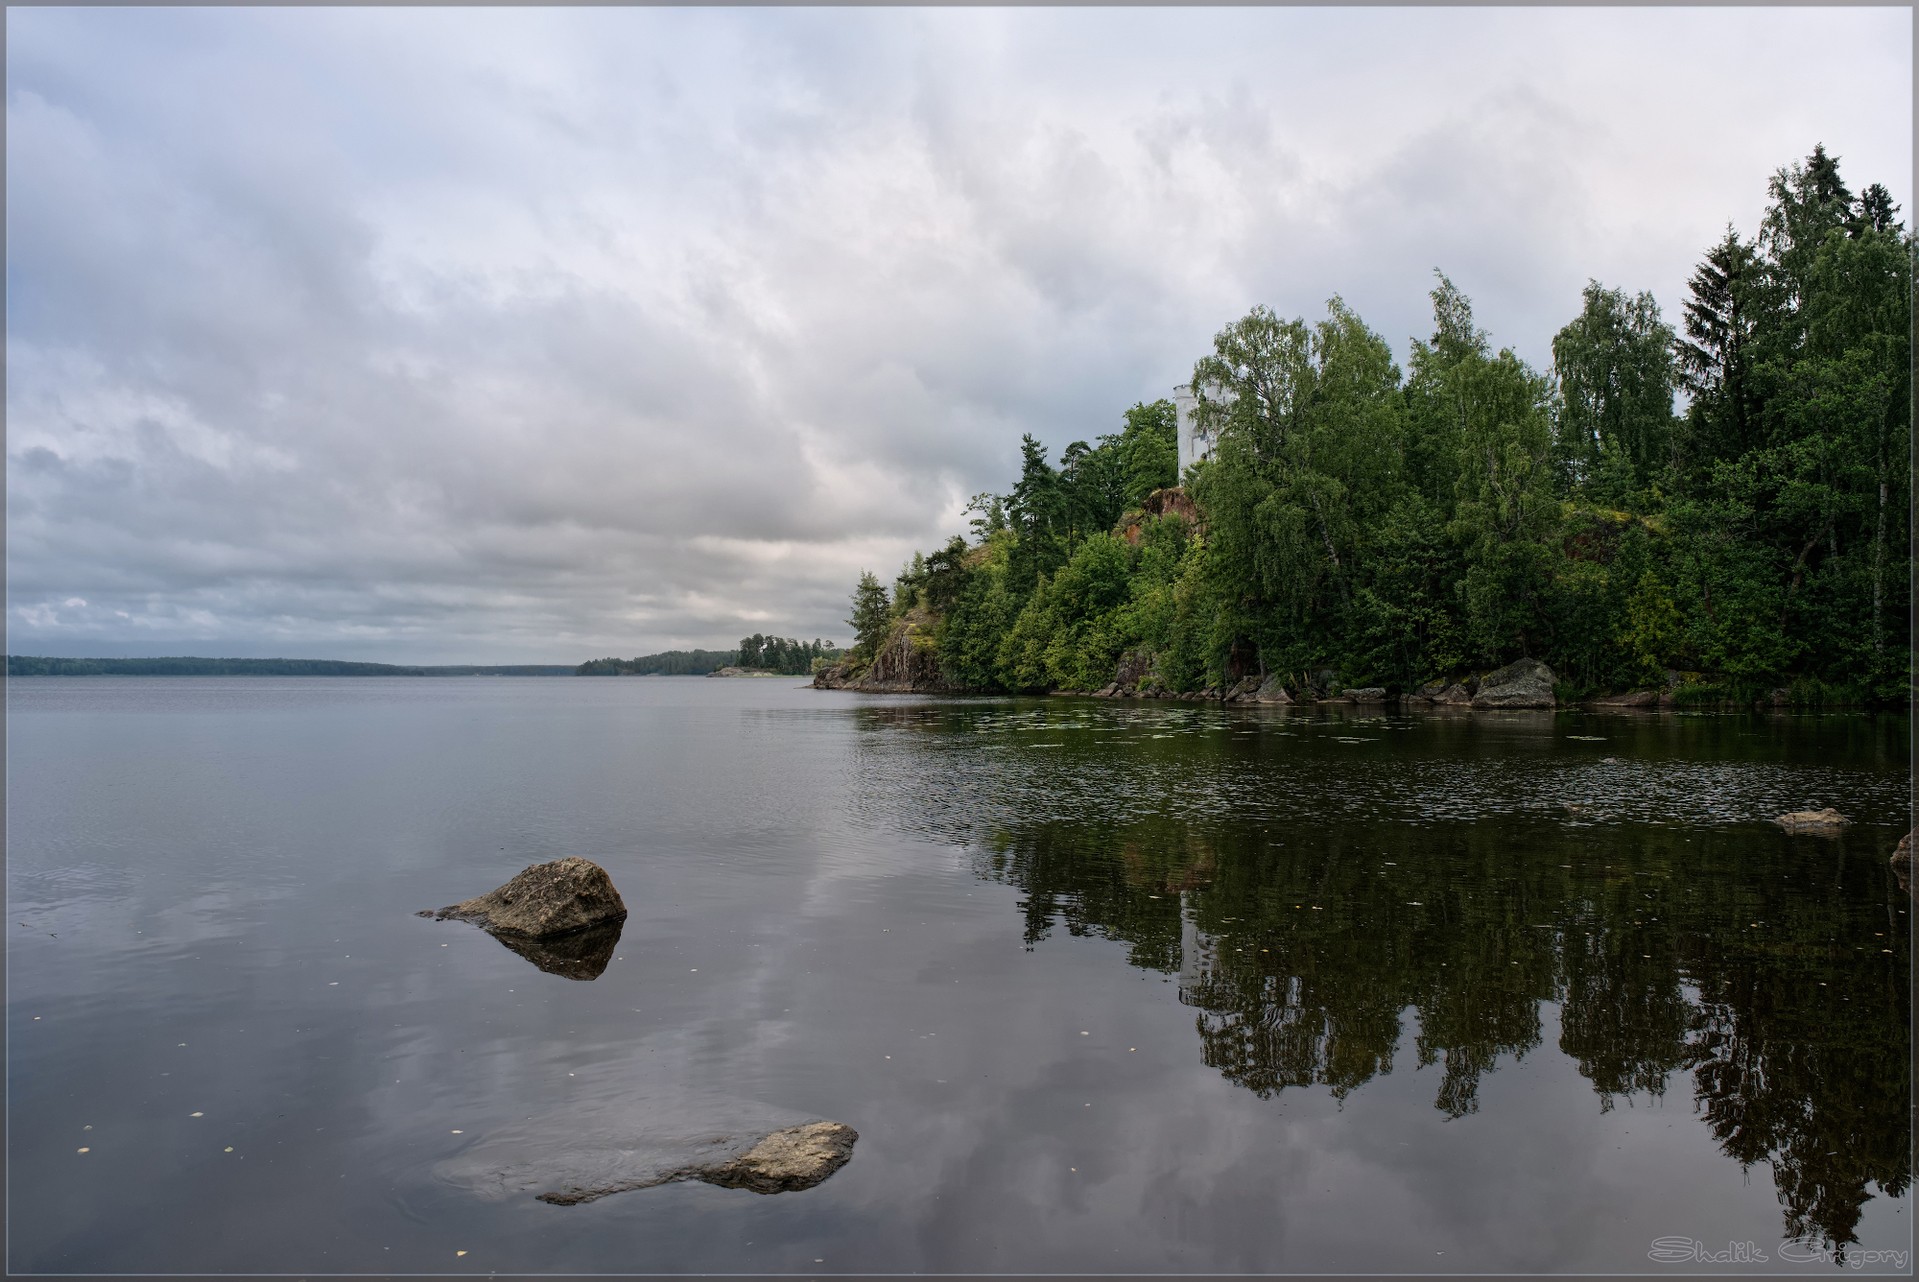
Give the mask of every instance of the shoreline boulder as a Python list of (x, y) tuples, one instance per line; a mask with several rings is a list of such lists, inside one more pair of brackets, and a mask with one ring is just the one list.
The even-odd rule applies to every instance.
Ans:
[(545, 939), (623, 920), (628, 912), (605, 870), (590, 860), (570, 857), (530, 866), (492, 892), (435, 911), (427, 910), (418, 915), (473, 922), (499, 937), (507, 935), (528, 939)]
[(1657, 707), (1660, 701), (1660, 692), (1652, 690), (1640, 690), (1630, 692), (1600, 696), (1587, 700), (1587, 707), (1598, 710)]
[(1517, 709), (1552, 708), (1556, 706), (1554, 691), (1555, 675), (1547, 665), (1535, 659), (1523, 658), (1484, 676), (1471, 700), (1471, 706), (1476, 709)]

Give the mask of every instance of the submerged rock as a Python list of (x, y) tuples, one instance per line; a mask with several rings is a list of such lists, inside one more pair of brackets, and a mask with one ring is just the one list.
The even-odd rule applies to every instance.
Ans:
[(599, 865), (582, 858), (570, 857), (529, 867), (490, 893), (421, 915), (474, 922), (497, 936), (516, 936), (532, 939), (545, 939), (624, 919), (627, 910), (607, 874)]
[(1778, 817), (1775, 821), (1789, 833), (1835, 836), (1850, 822), (1846, 816), (1831, 808), (1825, 808), (1820, 810), (1791, 812)]
[(1518, 708), (1553, 708), (1556, 702), (1553, 690), (1555, 675), (1547, 665), (1535, 659), (1525, 658), (1499, 669), (1483, 678), (1471, 700), (1471, 706), (1477, 709)]
[(490, 1201), (526, 1194), (554, 1205), (577, 1205), (621, 1192), (692, 1180), (765, 1194), (802, 1190), (821, 1183), (849, 1160), (858, 1133), (844, 1124), (730, 1099), (683, 1096), (640, 1099), (529, 1119), (493, 1130), (464, 1152), (437, 1165), (435, 1175)]

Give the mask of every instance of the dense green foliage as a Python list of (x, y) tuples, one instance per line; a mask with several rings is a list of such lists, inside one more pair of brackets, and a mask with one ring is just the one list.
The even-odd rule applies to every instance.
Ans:
[(817, 638), (810, 643), (791, 638), (771, 637), (755, 634), (741, 640), (735, 661), (739, 667), (791, 675), (804, 675), (813, 671), (821, 664), (836, 661), (839, 656), (838, 648)]
[(607, 658), (585, 662), (576, 669), (579, 675), (600, 676), (639, 675), (704, 675), (735, 662), (736, 651), (689, 650), (675, 650), (628, 659)]
[(855, 598), (856, 660), (869, 657), (890, 623), (920, 609), (931, 622), (944, 678), (957, 687), (985, 690), (1097, 689), (1115, 681), (1190, 692), (1249, 676), (1334, 671), (1343, 684), (1409, 690), (1429, 680), (1533, 656), (1551, 664), (1569, 695), (1684, 680), (1686, 697), (1702, 703), (1786, 689), (1793, 701), (1905, 702), (1909, 679), (1912, 241), (1882, 186), (1852, 197), (1823, 147), (1772, 177), (1770, 205), (1754, 240), (1729, 229), (1694, 274), (1677, 333), (1651, 295), (1588, 284), (1578, 313), (1552, 339), (1553, 367), (1539, 372), (1475, 327), (1470, 301), (1442, 274), (1431, 292), (1434, 327), (1401, 371), (1388, 344), (1336, 297), (1316, 324), (1258, 308), (1223, 329), (1193, 371), (1198, 426), (1217, 435), (1217, 453), (1176, 483), (1173, 406), (1134, 406), (1119, 433), (1067, 446), (1056, 468), (1030, 435), (1012, 491), (974, 499), (972, 531), (906, 566), (889, 596), (869, 573)]

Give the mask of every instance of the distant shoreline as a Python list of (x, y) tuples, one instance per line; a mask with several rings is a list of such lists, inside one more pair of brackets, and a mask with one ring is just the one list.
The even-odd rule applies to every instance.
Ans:
[(478, 676), (539, 677), (579, 675), (577, 665), (397, 665), (341, 660), (208, 658), (192, 656), (137, 658), (71, 658), (7, 655), (7, 677), (59, 676), (76, 677), (109, 676), (156, 676), (179, 677), (231, 676), (361, 677), (445, 677)]

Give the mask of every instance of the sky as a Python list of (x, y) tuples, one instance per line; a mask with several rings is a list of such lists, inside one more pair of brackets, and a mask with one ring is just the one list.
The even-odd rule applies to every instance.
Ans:
[(796, 9), (9, 8), (6, 13), (6, 645), (12, 654), (278, 656), (422, 663), (564, 663), (692, 646), (727, 648), (754, 632), (849, 642), (848, 597), (862, 568), (886, 578), (963, 528), (970, 495), (1011, 488), (1025, 432), (1053, 450), (1118, 429), (1126, 407), (1170, 395), (1223, 327), (1258, 304), (1312, 320), (1337, 293), (1405, 357), (1428, 332), (1434, 269), (1464, 289), (1491, 337), (1542, 370), (1588, 279), (1653, 295), (1675, 320), (1693, 267), (1727, 227), (1756, 231), (1770, 174), (1824, 142), (1855, 192), (1875, 180), (1911, 209), (1913, 29), (1910, 8), (1498, 9)]

